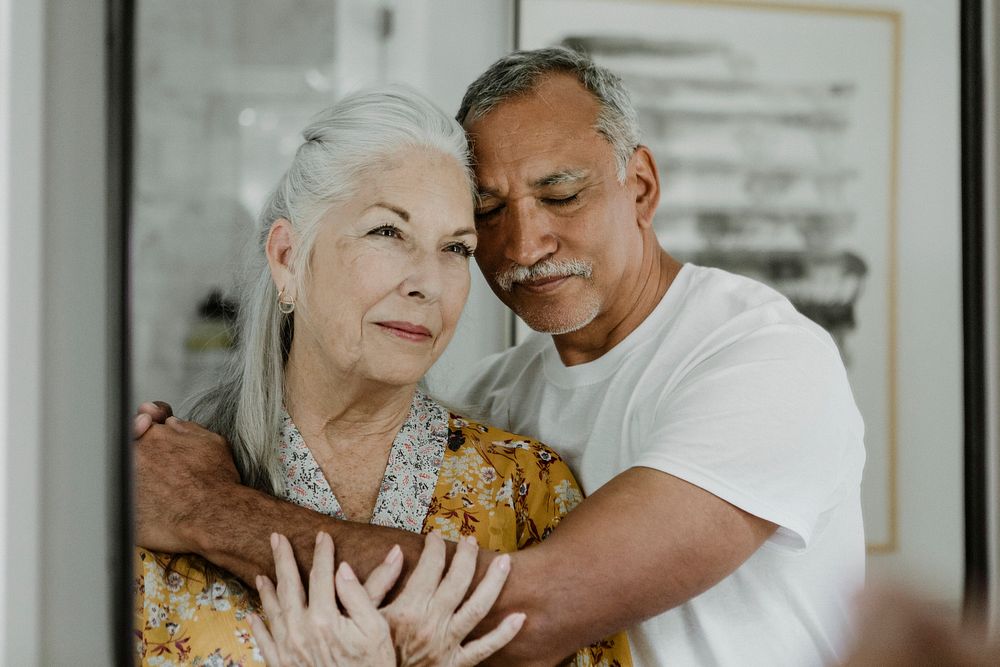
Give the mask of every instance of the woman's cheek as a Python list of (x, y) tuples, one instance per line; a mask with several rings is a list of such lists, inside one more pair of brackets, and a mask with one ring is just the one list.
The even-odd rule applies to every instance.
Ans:
[(471, 287), (470, 260), (466, 260), (457, 266), (453, 267), (449, 275), (446, 316), (450, 326), (455, 327), (467, 300)]

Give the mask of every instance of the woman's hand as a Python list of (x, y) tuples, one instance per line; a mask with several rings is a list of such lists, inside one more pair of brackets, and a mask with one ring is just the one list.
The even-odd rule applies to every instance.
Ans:
[(489, 612), (506, 580), (510, 569), (510, 558), (506, 554), (494, 558), (485, 576), (466, 601), (462, 602), (475, 574), (478, 548), (474, 539), (465, 538), (459, 542), (449, 570), (443, 579), (446, 551), (442, 538), (432, 532), (427, 536), (423, 553), (404, 589), (394, 601), (381, 610), (389, 621), (401, 664), (410, 667), (463, 667), (476, 665), (510, 642), (520, 629), (526, 614), (515, 613), (508, 616), (495, 628), (485, 635), (462, 646), (461, 642)]
[[(334, 545), (331, 537), (325, 533), (318, 533), (309, 583), (309, 598), (307, 602), (291, 546), (283, 535), (271, 535), (277, 579), (277, 590), (267, 576), (257, 576), (257, 586), (270, 626), (270, 632), (258, 615), (251, 616), (250, 622), (258, 646), (267, 664), (272, 666), (373, 667), (391, 667), (396, 665), (394, 650), (388, 624), (347, 563), (343, 561), (334, 576)], [(346, 615), (339, 611), (337, 600), (345, 607)], [(398, 563), (395, 568), (397, 578), (400, 568)]]

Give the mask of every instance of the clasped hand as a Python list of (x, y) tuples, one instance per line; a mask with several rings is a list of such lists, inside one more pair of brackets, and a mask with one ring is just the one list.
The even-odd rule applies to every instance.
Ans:
[(420, 561), (399, 596), (380, 611), (377, 606), (400, 574), (402, 558), (396, 547), (368, 578), (369, 587), (361, 585), (348, 563), (342, 562), (334, 574), (334, 542), (328, 534), (321, 532), (317, 537), (307, 596), (302, 586), (291, 545), (283, 535), (272, 535), (272, 547), (276, 568), (277, 586), (267, 576), (258, 576), (256, 583), (270, 630), (258, 616), (251, 617), (251, 625), (259, 648), (269, 666), (394, 666), (398, 655), (400, 665), (417, 666), (472, 667), (506, 645), (520, 629), (525, 617), (522, 613), (511, 614), (487, 634), (464, 645), (460, 644), (491, 609), (509, 573), (509, 555), (498, 556), (466, 602), (461, 603), (473, 579), (478, 548), (470, 538), (460, 541), (450, 568), (444, 574), (445, 548), (443, 540), (435, 534), (428, 535)]

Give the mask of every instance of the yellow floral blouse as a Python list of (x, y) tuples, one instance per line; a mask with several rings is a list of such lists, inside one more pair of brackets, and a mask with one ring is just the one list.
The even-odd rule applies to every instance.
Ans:
[[(371, 523), (425, 534), (434, 530), (451, 541), (473, 534), (482, 548), (504, 553), (524, 548), (544, 539), (566, 514), (583, 499), (572, 472), (555, 452), (538, 442), (449, 414), (441, 405), (417, 391), (409, 415), (392, 446)], [(246, 620), (250, 612), (261, 613), (256, 593), (229, 581), (216, 581), (207, 586), (202, 561), (196, 556), (179, 556), (167, 572), (168, 555), (140, 549), (135, 550), (135, 633), (137, 654), (141, 665), (227, 667), (264, 664)], [(279, 456), (287, 475), (285, 499), (342, 519), (340, 507), (321, 470), (289, 417), (285, 414), (279, 438)], [(626, 636), (622, 633), (580, 650), (566, 665), (624, 667), (632, 664)]]

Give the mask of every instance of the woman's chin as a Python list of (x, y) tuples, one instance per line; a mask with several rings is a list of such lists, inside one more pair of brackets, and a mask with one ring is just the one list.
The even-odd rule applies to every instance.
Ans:
[(388, 368), (384, 367), (371, 369), (366, 375), (371, 382), (385, 385), (391, 387), (403, 387), (416, 385), (424, 376), (431, 366), (427, 365), (420, 365), (419, 367), (401, 364), (399, 366)]

